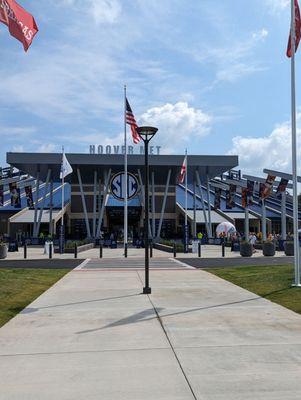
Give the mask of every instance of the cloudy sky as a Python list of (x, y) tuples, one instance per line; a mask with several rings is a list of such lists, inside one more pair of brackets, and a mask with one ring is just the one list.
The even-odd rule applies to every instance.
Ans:
[[(5, 162), (5, 151), (60, 151), (63, 144), (67, 152), (89, 152), (89, 144), (121, 144), (123, 127), (123, 85), (127, 83), (129, 100), (139, 123), (151, 124), (160, 128), (153, 145), (161, 145), (165, 153), (182, 154), (186, 146), (190, 154), (239, 154), (240, 166), (245, 170), (259, 173), (266, 167), (290, 171), (290, 63), (285, 55), (289, 26), (289, 0), (150, 0), (19, 0), (20, 4), (34, 15), (40, 30), (28, 53), (24, 53), (21, 44), (9, 35), (4, 25), (0, 26), (1, 89), (0, 94), (1, 164)], [(301, 73), (301, 61), (297, 65), (297, 75)], [(301, 105), (301, 88), (296, 102)]]

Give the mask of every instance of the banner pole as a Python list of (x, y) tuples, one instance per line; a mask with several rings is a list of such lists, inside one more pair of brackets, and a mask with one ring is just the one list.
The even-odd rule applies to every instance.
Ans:
[(188, 253), (189, 244), (189, 240), (188, 235), (189, 237), (188, 228), (188, 219), (187, 215), (188, 201), (187, 197), (188, 195), (188, 165), (187, 152), (187, 148), (185, 151), (186, 168), (185, 175), (185, 237), (185, 253)]
[(298, 217), (298, 208), (297, 185), (297, 149), (296, 126), (296, 101), (295, 78), (295, 37), (296, 39), (295, 30), (295, 1), (291, 0), (291, 48), (292, 52), (291, 61), (291, 102), (292, 144), (292, 164), (293, 186), (293, 212), (294, 234), (294, 259), (295, 281), (295, 286), (300, 286), (300, 277), (299, 262), (300, 258), (299, 249)]
[(124, 180), (123, 184), (124, 202), (124, 256), (127, 257), (128, 235), (128, 194), (127, 196), (128, 188), (128, 176), (127, 153), (127, 139), (126, 118), (126, 85), (124, 85), (124, 145), (125, 149), (124, 158)]
[(64, 252), (64, 212), (63, 214), (64, 206), (64, 168), (63, 164), (64, 154), (64, 147), (62, 147), (62, 152), (61, 171), (62, 177), (61, 181), (62, 187), (62, 192), (61, 211), (61, 217), (60, 236), (60, 253), (63, 254)]

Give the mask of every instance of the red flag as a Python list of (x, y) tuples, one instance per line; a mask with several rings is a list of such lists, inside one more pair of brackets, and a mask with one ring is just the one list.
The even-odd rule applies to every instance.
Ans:
[(1, 1), (0, 6), (0, 22), (1, 22), (8, 26), (9, 23), (7, 11), (6, 6), (5, 8), (4, 3), (5, 2)]
[(0, 0), (0, 22), (1, 22), (8, 26), (10, 34), (22, 43), (25, 51), (27, 51), (32, 42), (34, 37), (38, 31), (38, 28), (34, 19), (32, 15), (25, 10), (14, 0)]
[[(298, 0), (294, 0), (295, 6), (295, 53), (297, 50), (300, 42), (301, 36), (301, 21), (300, 10), (298, 2)], [(291, 58), (292, 56), (292, 44), (291, 31), (290, 34), (288, 42), (287, 53), (287, 57)]]
[(187, 170), (187, 155), (186, 155), (183, 162), (181, 169), (180, 175), (179, 178), (179, 183), (183, 184), (184, 182), (185, 177)]

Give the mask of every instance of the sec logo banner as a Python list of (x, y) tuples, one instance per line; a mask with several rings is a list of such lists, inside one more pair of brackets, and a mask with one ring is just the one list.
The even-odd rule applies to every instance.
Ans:
[[(111, 180), (110, 185), (110, 191), (113, 196), (118, 200), (123, 201), (126, 197), (124, 191), (124, 184), (125, 174), (126, 173), (122, 172), (114, 175)], [(139, 186), (137, 178), (132, 174), (131, 173), (127, 173), (127, 198), (130, 199), (136, 196), (138, 192)]]

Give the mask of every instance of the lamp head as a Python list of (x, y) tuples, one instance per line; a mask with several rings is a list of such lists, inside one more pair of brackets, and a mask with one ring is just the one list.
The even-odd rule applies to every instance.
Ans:
[(156, 133), (158, 130), (158, 128), (154, 127), (147, 126), (143, 126), (141, 127), (137, 127), (136, 129), (137, 133), (141, 136), (142, 140), (146, 141), (150, 141)]

